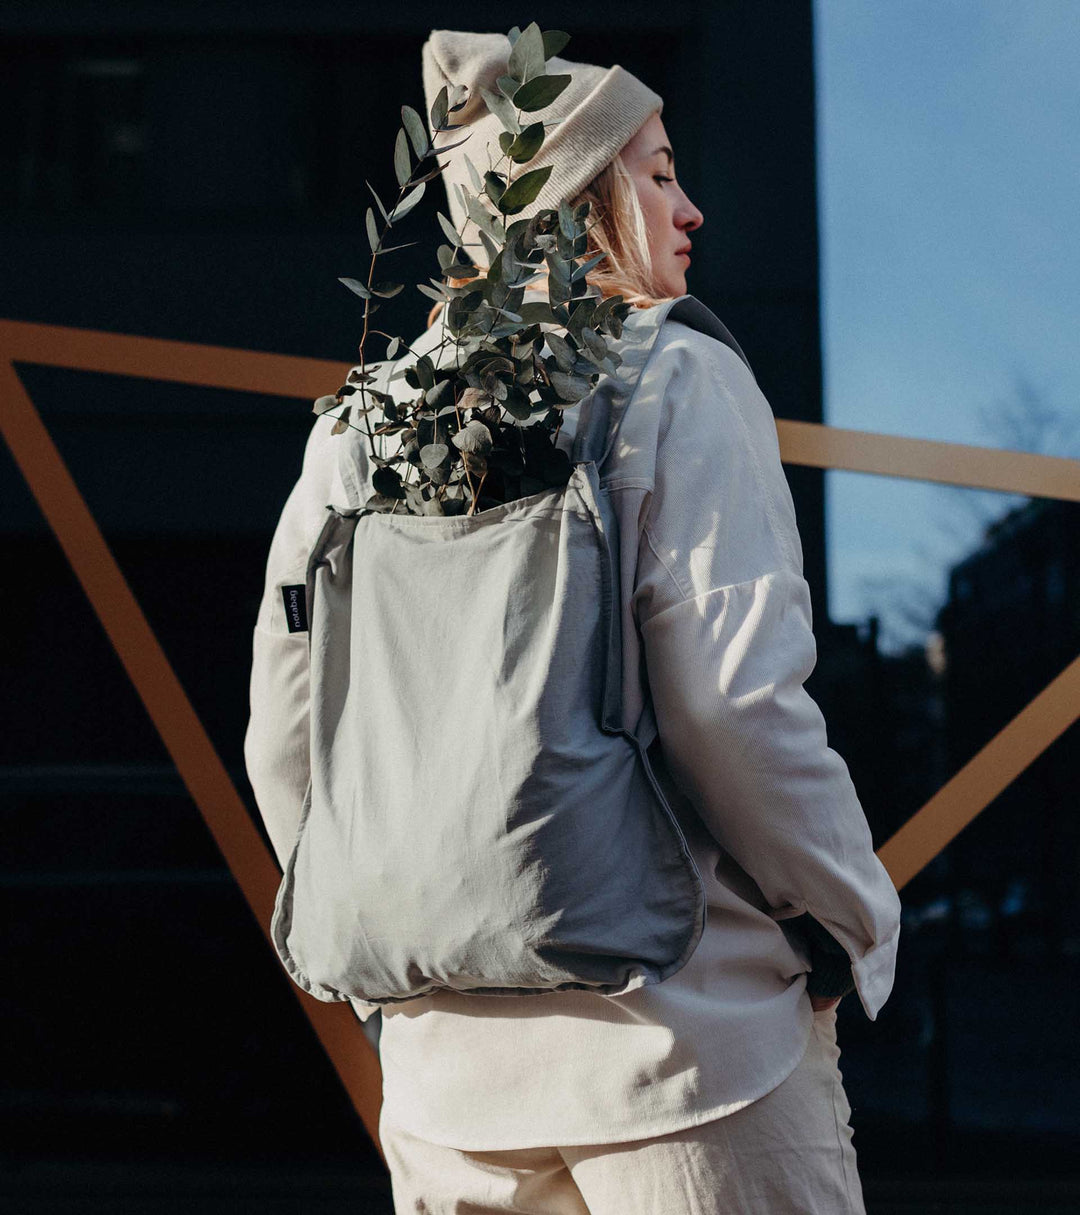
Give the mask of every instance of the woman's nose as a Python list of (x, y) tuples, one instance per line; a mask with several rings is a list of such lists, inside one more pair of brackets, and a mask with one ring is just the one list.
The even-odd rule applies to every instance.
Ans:
[(703, 224), (703, 215), (684, 193), (683, 200), (683, 205), (677, 213), (676, 225), (687, 230), (695, 230)]

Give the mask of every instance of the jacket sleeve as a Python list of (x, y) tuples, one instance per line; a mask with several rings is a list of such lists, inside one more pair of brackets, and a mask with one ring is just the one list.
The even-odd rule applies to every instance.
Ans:
[(678, 337), (656, 352), (649, 374), (664, 383), (655, 482), (642, 530), (634, 600), (660, 742), (673, 777), (718, 842), (756, 882), (778, 920), (809, 913), (846, 952), (862, 1007), (873, 1021), (892, 989), (900, 924), (900, 901), (894, 885), (874, 850), (871, 833), (846, 765), (828, 744), (823, 714), (803, 686), (817, 661), (809, 589), (802, 572), (802, 551), (771, 409), (744, 363), (720, 341), (680, 324)]
[[(250, 686), (250, 714), (244, 741), (244, 761), (255, 799), (280, 866), (284, 872), (293, 847), (310, 776), (309, 729), (309, 632), (289, 632), (282, 587), (305, 584), (308, 556), (325, 522), (328, 504), (349, 501), (339, 467), (339, 447), (345, 436), (332, 436), (333, 417), (322, 414), (315, 418), (306, 444), (301, 473), (285, 503), (270, 544), (263, 593), (253, 635)], [(363, 1001), (349, 1001), (362, 1022), (379, 1006)]]

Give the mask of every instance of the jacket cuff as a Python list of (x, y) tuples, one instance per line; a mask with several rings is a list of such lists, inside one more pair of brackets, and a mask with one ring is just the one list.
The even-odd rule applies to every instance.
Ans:
[(875, 1020), (878, 1012), (887, 1000), (894, 983), (896, 958), (900, 931), (899, 924), (892, 935), (876, 945), (861, 957), (853, 959), (852, 968), (857, 992), (868, 1019)]
[(793, 921), (802, 931), (807, 944), (812, 968), (807, 978), (806, 989), (810, 996), (841, 997), (855, 990), (869, 1019), (873, 1021), (892, 990), (899, 933), (899, 925), (891, 937), (877, 944), (860, 958), (849, 956), (844, 946), (809, 912), (804, 912)]

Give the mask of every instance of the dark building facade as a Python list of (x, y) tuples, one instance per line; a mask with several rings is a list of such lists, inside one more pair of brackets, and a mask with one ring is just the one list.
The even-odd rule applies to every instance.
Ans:
[[(980, 548), (951, 570), (948, 599), (938, 618), (946, 655), (944, 689), (948, 762), (953, 771), (965, 763), (1080, 653), (1080, 503), (1033, 499), (1011, 511), (989, 529)], [(1044, 949), (1055, 956), (1080, 944), (1071, 909), (1080, 860), (1080, 778), (1076, 761), (1080, 733), (1074, 723), (956, 839), (951, 850), (955, 885), (978, 891), (992, 912), (995, 951), (1005, 955), (1018, 948)]]
[[(393, 142), (403, 102), (423, 110), (419, 50), (431, 27), (501, 30), (519, 18), (492, 4), (456, 16), (437, 6), (89, 4), (46, 6), (11, 0), (0, 15), (0, 251), (0, 315), (8, 318), (354, 362), (362, 307), (337, 276), (366, 276), (368, 180), (384, 198), (394, 195)], [(13, 1096), (0, 1110), (6, 1142), (30, 1154), (84, 1153), (255, 1158), (288, 1140), (288, 1153), (375, 1168), (345, 1096), (11, 456), (0, 444), (0, 533), (24, 595), (20, 642), (5, 653), (4, 678), (15, 711), (0, 739), (0, 786), (18, 833), (3, 862), (12, 915), (6, 1073)], [(298, 472), (312, 403), (22, 364), (18, 370), (211, 738), (255, 816), (242, 764), (251, 636), (271, 531)], [(689, 287), (726, 322), (744, 346), (778, 417), (821, 418), (811, 4), (738, 0), (665, 15), (642, 3), (622, 7), (617, 27), (600, 5), (548, 9), (538, 20), (570, 33), (569, 58), (624, 65), (661, 93), (681, 181), (704, 213)], [(393, 255), (393, 277), (412, 285), (432, 273), (444, 192), (435, 181), (402, 230), (419, 244)], [(791, 468), (812, 593), (824, 619), (822, 472)], [(422, 328), (430, 301), (410, 287), (379, 315), (406, 339)]]

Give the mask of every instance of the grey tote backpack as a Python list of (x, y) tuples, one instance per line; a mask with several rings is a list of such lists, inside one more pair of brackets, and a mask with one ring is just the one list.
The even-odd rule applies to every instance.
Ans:
[(443, 989), (488, 996), (538, 994), (577, 988), (614, 996), (665, 980), (688, 962), (704, 931), (704, 885), (641, 745), (621, 724), (621, 647), (617, 517), (598, 473), (658, 330), (671, 309), (739, 348), (705, 306), (687, 296), (626, 317), (624, 332), (637, 351), (581, 401), (569, 482), (468, 516), (424, 516), (332, 507), (307, 565), (311, 774), (296, 838), (278, 892), (270, 933), (284, 966), (298, 986), (323, 1001), (403, 1002)]

